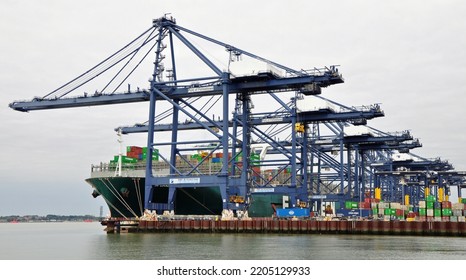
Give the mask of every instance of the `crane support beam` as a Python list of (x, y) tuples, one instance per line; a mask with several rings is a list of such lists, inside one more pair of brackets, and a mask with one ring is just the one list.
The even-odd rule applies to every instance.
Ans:
[[(322, 111), (310, 112), (302, 112), (297, 114), (297, 118), (301, 123), (320, 122), (348, 121), (355, 119), (370, 119), (384, 116), (384, 112), (374, 109), (364, 111), (340, 112), (339, 113)], [(268, 116), (252, 117), (249, 124), (256, 126), (262, 125), (285, 124), (291, 123), (292, 118), (288, 112), (280, 116), (266, 117)], [(148, 131), (148, 127), (145, 125), (136, 125), (132, 127), (121, 127), (114, 129), (117, 131), (121, 128), (123, 134), (138, 133), (144, 133)], [(205, 127), (197, 123), (191, 122), (189, 123), (179, 123), (177, 127), (179, 130), (202, 129)], [(171, 124), (157, 124), (155, 127), (155, 131), (171, 131), (175, 125)], [(218, 128), (222, 123), (220, 120), (219, 122), (215, 122)], [(229, 127), (233, 127), (233, 122), (229, 121)], [(206, 125), (213, 125), (209, 122), (206, 122)]]
[[(338, 74), (329, 70), (322, 75), (309, 75), (297, 77), (281, 78), (274, 79), (268, 75), (265, 78), (260, 74), (256, 76), (250, 76), (248, 80), (244, 77), (231, 79), (231, 83), (229, 86), (229, 94), (244, 92), (253, 93), (264, 93), (267, 91), (272, 91), (279, 92), (305, 89), (307, 85), (311, 85), (315, 84), (321, 87), (344, 82), (342, 77)], [(9, 104), (12, 109), (25, 112), (35, 110), (40, 110), (79, 107), (81, 107), (116, 104), (149, 101), (149, 92), (144, 90), (130, 93), (100, 94), (96, 94), (91, 96), (81, 96), (69, 98), (49, 99), (42, 99), (36, 98), (30, 101), (16, 101)], [(219, 84), (201, 87), (197, 86), (164, 86), (158, 85), (156, 88), (171, 99), (178, 99), (192, 97), (219, 95), (223, 94), (223, 86)], [(156, 100), (163, 100), (160, 96)]]

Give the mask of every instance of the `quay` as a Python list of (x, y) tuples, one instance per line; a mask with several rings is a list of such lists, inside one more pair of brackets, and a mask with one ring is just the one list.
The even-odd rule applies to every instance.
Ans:
[(191, 233), (195, 232), (202, 233), (259, 233), (272, 234), (276, 233), (299, 234), (367, 234), (390, 235), (410, 235), (443, 236), (466, 236), (466, 222), (434, 221), (407, 221), (359, 220), (311, 220), (307, 219), (297, 220), (288, 220), (266, 219), (262, 219), (238, 220), (149, 220), (129, 221), (107, 220), (102, 222), (107, 233), (169, 233), (180, 232)]

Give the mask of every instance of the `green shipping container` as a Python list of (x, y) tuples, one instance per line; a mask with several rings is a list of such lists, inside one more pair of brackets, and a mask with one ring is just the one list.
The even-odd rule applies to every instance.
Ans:
[(131, 157), (122, 156), (122, 163), (137, 163), (138, 161), (138, 159), (130, 158)]
[(442, 211), (439, 209), (434, 209), (434, 217), (441, 217), (442, 215)]
[(345, 208), (348, 209), (356, 209), (358, 208), (358, 204), (357, 202), (347, 201), (345, 203)]
[[(159, 156), (157, 152), (157, 154), (154, 153), (152, 157), (153, 160), (157, 161), (159, 160)], [(143, 153), (142, 155), (142, 159), (144, 160), (147, 159), (147, 153)]]
[(384, 211), (384, 215), (388, 215), (392, 216), (396, 215), (396, 209), (386, 208)]
[(461, 200), (463, 204), (466, 204), (466, 198), (462, 198)]
[(254, 166), (258, 166), (260, 162), (260, 155), (258, 154), (251, 154), (250, 159), (251, 165)]
[(378, 215), (378, 210), (379, 209), (375, 208), (373, 210), (372, 208), (372, 213), (374, 216)]
[(433, 201), (427, 201), (426, 204), (426, 208), (429, 209), (434, 209), (434, 206), (435, 202)]
[(419, 211), (419, 216), (426, 216), (427, 214), (427, 210), (424, 208), (420, 208)]
[(446, 209), (442, 209), (442, 216), (452, 216), (452, 209), (450, 209), (444, 208)]
[(431, 195), (429, 195), (426, 197), (426, 201), (429, 202), (435, 202), (436, 200), (435, 196)]

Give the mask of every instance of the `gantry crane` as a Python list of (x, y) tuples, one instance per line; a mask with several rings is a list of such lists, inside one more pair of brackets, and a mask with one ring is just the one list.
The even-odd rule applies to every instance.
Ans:
[[(9, 107), (19, 111), (28, 111), (149, 101), (148, 133), (145, 190), (145, 208), (153, 210), (173, 210), (173, 196), (177, 188), (216, 187), (220, 188), (224, 209), (244, 209), (247, 200), (231, 203), (229, 198), (234, 195), (246, 198), (250, 192), (251, 172), (249, 157), (251, 146), (251, 134), (255, 134), (282, 152), (285, 157), (283, 164), (291, 167), (290, 191), (294, 204), (297, 198), (306, 188), (298, 185), (296, 175), (298, 155), (296, 138), (294, 135), (292, 147), (288, 148), (274, 142), (250, 122), (255, 118), (251, 110), (253, 97), (257, 95), (268, 95), (282, 107), (291, 126), (292, 136), (298, 120), (296, 108), (287, 106), (277, 95), (287, 92), (293, 95), (313, 95), (321, 93), (321, 88), (344, 82), (343, 78), (335, 66), (298, 71), (263, 58), (238, 48), (203, 35), (178, 25), (173, 18), (165, 16), (153, 21), (153, 26), (114, 54), (83, 74), (41, 98), (35, 98), (30, 101), (12, 102)], [(194, 40), (201, 40), (222, 47), (229, 54), (228, 65), (234, 57), (246, 56), (266, 64), (280, 71), (260, 71), (254, 74), (235, 76), (229, 69), (223, 70), (215, 64), (195, 46)], [(198, 174), (196, 165), (186, 172), (177, 169), (177, 159), (183, 159), (182, 150), (185, 145), (197, 146), (206, 144), (212, 145), (208, 155), (220, 151), (224, 156), (221, 170), (216, 174)], [(118, 91), (121, 86), (151, 52), (155, 52), (154, 68), (149, 89), (137, 89), (132, 91), (128, 84), (128, 91)], [(209, 73), (200, 77), (179, 78), (182, 70), (176, 57), (175, 42), (176, 38), (188, 50), (201, 61)], [(171, 106), (172, 129), (169, 142), (154, 138), (157, 107), (162, 100)], [(101, 74), (123, 64), (113, 78), (101, 89), (92, 94), (68, 97), (70, 93), (100, 76)], [(182, 116), (209, 132), (211, 139), (199, 139), (181, 140)], [(216, 96), (220, 100), (221, 122), (215, 120), (203, 113), (202, 107), (193, 106), (193, 99), (211, 98)], [(168, 155), (159, 154), (170, 166), (169, 176), (157, 176), (152, 169), (152, 155), (155, 147), (165, 146), (169, 148)], [(168, 67), (163, 61), (169, 56), (170, 71), (168, 81), (163, 76)], [(232, 93), (236, 96), (234, 108), (229, 103)], [(230, 122), (229, 112), (234, 109), (234, 116)], [(164, 198), (153, 198), (161, 194), (168, 195)], [(116, 84), (114, 91), (107, 91), (111, 86)], [(193, 36), (192, 41), (186, 36)], [(134, 60), (135, 67), (130, 66)], [(138, 61), (138, 55), (143, 56)]]
[[(421, 145), (407, 133), (398, 135), (385, 133), (350, 135), (347, 130), (353, 127), (366, 127), (367, 120), (385, 115), (377, 104), (361, 108), (348, 107), (321, 97), (322, 88), (345, 82), (336, 66), (296, 70), (180, 26), (172, 17), (165, 16), (152, 21), (152, 26), (128, 44), (92, 68), (47, 95), (27, 101), (17, 101), (10, 104), (11, 109), (25, 112), (29, 111), (142, 102), (149, 102), (148, 122), (134, 126), (116, 128), (124, 134), (143, 132), (147, 134), (147, 147), (144, 208), (160, 212), (174, 209), (174, 197), (177, 189), (219, 187), (223, 209), (247, 210), (250, 197), (271, 192), (287, 196), (291, 207), (319, 200), (338, 201), (358, 197), (368, 189), (380, 186), (393, 198), (399, 186), (386, 176), (394, 178), (398, 165), (389, 158), (394, 150), (406, 152)], [(132, 87), (129, 82), (151, 54), (155, 54), (149, 87)], [(115, 74), (103, 83), (100, 89), (90, 94), (70, 95), (111, 71)], [(259, 62), (265, 67), (240, 74), (231, 68), (243, 58)], [(222, 155), (221, 167), (213, 172), (204, 172), (198, 167), (214, 153)], [(226, 54), (225, 64), (220, 65), (200, 49), (205, 44), (216, 47)], [(169, 174), (157, 174), (152, 170), (154, 149), (160, 149), (159, 155), (169, 167)], [(205, 159), (196, 164), (189, 162), (183, 152), (206, 150)], [(410, 170), (425, 169), (433, 162), (416, 162), (402, 166)], [(273, 168), (278, 170), (276, 175), (266, 179), (256, 168)], [(274, 183), (275, 176), (286, 171), (290, 177), (278, 185)], [(263, 154), (255, 163), (250, 162), (251, 152)], [(447, 171), (449, 167), (436, 165), (436, 171)], [(330, 135), (323, 135), (321, 126), (330, 131)], [(193, 74), (190, 63), (198, 63)], [(181, 164), (190, 168), (180, 169)]]

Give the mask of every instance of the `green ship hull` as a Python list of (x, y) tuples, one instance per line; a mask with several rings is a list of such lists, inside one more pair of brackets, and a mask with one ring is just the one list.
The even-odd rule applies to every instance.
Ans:
[[(143, 216), (144, 212), (145, 182), (145, 177), (98, 177), (85, 179), (93, 188), (92, 196), (96, 197), (101, 196), (105, 201), (109, 209), (111, 218), (135, 218)], [(196, 188), (178, 188), (175, 193), (174, 206), (174, 212), (178, 215), (221, 215), (222, 211), (222, 198), (218, 187), (200, 187)], [(282, 196), (270, 194), (268, 195), (262, 194), (251, 196), (251, 204), (248, 210), (249, 217), (271, 217), (274, 213), (272, 205), (280, 206), (282, 202)]]
[[(144, 212), (145, 182), (145, 178), (141, 177), (98, 177), (85, 179), (90, 184), (94, 190), (93, 197), (102, 196), (109, 208), (111, 217), (116, 218), (133, 218), (143, 216)], [(174, 212), (179, 215), (221, 215), (222, 210), (222, 198), (218, 187), (200, 187), (196, 188), (178, 188), (175, 193), (174, 206)]]

